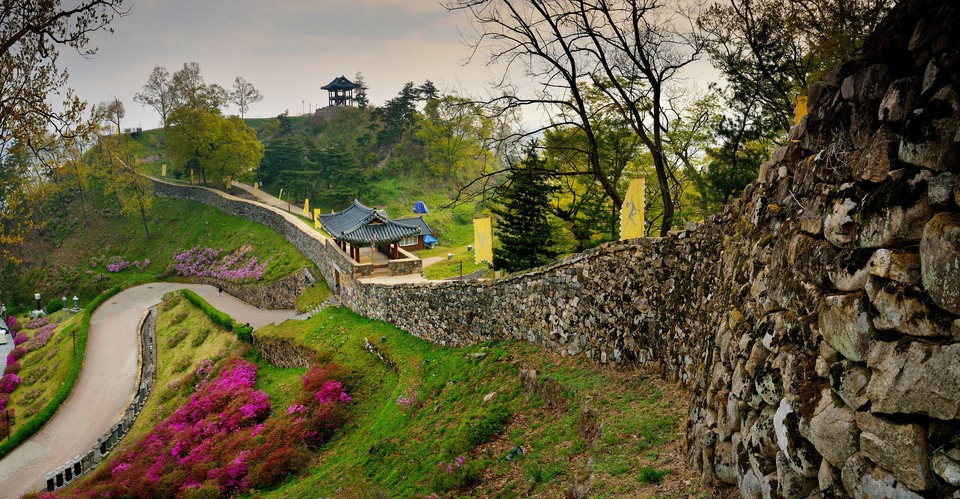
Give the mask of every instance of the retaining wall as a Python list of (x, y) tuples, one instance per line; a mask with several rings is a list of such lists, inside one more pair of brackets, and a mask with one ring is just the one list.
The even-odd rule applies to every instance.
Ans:
[(362, 284), (343, 271), (344, 259), (315, 236), (274, 218), (265, 207), (244, 205), (241, 209), (212, 195), (158, 186), (166, 194), (198, 200), (275, 228), (314, 261), (330, 284), (340, 272), (341, 302), (362, 315), (392, 322), (412, 334), (445, 345), (461, 345), (493, 338), (512, 338), (535, 342), (554, 352), (625, 365), (655, 363), (690, 387), (692, 400), (687, 439), (690, 459), (708, 483), (734, 484), (744, 497), (958, 497), (960, 493), (960, 96), (960, 13), (956, 6), (930, 0), (904, 0), (867, 43), (863, 59), (846, 64), (811, 89), (808, 98), (809, 115), (791, 130), (788, 145), (777, 150), (740, 198), (696, 228), (661, 238), (612, 243), (529, 272), (493, 281), (389, 285)]

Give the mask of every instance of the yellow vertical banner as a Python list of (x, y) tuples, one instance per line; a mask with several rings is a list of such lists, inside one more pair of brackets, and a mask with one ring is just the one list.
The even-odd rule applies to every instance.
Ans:
[(798, 96), (797, 98), (795, 112), (795, 125), (798, 125), (807, 114), (808, 113), (807, 104), (808, 96)]
[(475, 237), (474, 248), (474, 257), (475, 263), (480, 264), (483, 260), (493, 264), (493, 242), (491, 218), (488, 217), (484, 218), (479, 218), (474, 220)]
[(316, 207), (313, 211), (313, 216), (315, 227), (319, 229), (320, 227), (320, 219), (319, 217), (320, 213), (320, 209)]
[(227, 176), (225, 179), (225, 185), (227, 190), (231, 189), (232, 185), (232, 181), (231, 176)]
[(166, 164), (162, 164), (161, 172), (161, 176), (164, 177), (166, 176), (167, 169), (167, 165)]
[(310, 216), (309, 205), (309, 199), (305, 199), (304, 204), (303, 215), (304, 217), (308, 217)]
[(191, 184), (194, 183), (195, 180), (194, 169), (191, 169), (190, 172), (190, 180)]
[(645, 178), (632, 179), (627, 190), (621, 210), (621, 235), (620, 240), (644, 237), (644, 199)]
[(258, 196), (258, 190), (259, 182), (254, 182), (253, 187), (253, 195), (256, 199)]

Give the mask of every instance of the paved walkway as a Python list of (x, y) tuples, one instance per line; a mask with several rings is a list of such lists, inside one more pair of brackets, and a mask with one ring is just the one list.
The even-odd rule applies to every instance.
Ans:
[(117, 420), (127, 406), (134, 392), (138, 369), (138, 335), (136, 330), (140, 319), (148, 308), (160, 302), (164, 293), (186, 288), (194, 291), (216, 308), (233, 317), (237, 322), (250, 324), (256, 328), (288, 319), (296, 313), (292, 310), (261, 310), (225, 293), (219, 294), (213, 286), (175, 283), (153, 283), (132, 288), (119, 293), (98, 308), (92, 316), (85, 361), (72, 394), (43, 429), (0, 460), (0, 498), (13, 498), (45, 487), (45, 475), (74, 457), (85, 453)]

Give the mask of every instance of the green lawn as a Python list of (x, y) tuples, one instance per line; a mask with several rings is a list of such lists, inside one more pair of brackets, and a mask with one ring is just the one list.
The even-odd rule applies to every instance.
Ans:
[[(251, 494), (257, 497), (337, 496), (342, 497), (424, 497), (434, 492), (444, 497), (515, 497), (531, 495), (562, 496), (575, 478), (585, 474), (587, 458), (593, 460), (594, 485), (590, 494), (622, 497), (660, 495), (683, 497), (696, 493), (696, 475), (687, 469), (682, 458), (682, 422), (686, 416), (685, 395), (675, 387), (637, 371), (602, 369), (588, 359), (553, 356), (528, 343), (494, 342), (461, 349), (443, 348), (413, 337), (388, 324), (365, 319), (341, 308), (326, 308), (306, 322), (291, 321), (259, 330), (257, 335), (284, 339), (310, 347), (325, 361), (337, 363), (349, 373), (346, 383), (353, 399), (352, 418), (316, 459), (306, 475), (289, 481), (277, 489)], [(520, 368), (538, 369), (540, 382), (531, 392), (521, 387)], [(384, 363), (362, 348), (366, 339), (390, 362)], [(279, 381), (264, 381), (272, 397), (281, 390)], [(447, 474), (446, 467), (462, 455), (465, 465)], [(518, 446), (524, 450), (520, 459), (506, 460), (509, 451)], [(586, 402), (597, 415), (593, 419), (580, 416)], [(659, 483), (651, 483), (649, 478), (663, 472)], [(297, 376), (280, 371), (277, 378)]]
[[(38, 413), (53, 397), (65, 380), (70, 369), (73, 356), (73, 342), (71, 333), (79, 326), (81, 315), (71, 315), (68, 311), (60, 311), (46, 317), (54, 324), (58, 318), (62, 320), (46, 344), (39, 349), (31, 350), (18, 362), (23, 366), (19, 374), (22, 383), (10, 396), (9, 406), (14, 409), (18, 421), (25, 421)], [(24, 327), (20, 331), (32, 339), (38, 333), (38, 329), (28, 329)], [(17, 317), (22, 326), (30, 321), (28, 317)]]

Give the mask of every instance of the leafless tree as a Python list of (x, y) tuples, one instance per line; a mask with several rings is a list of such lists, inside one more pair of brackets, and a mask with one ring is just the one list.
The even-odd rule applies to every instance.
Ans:
[(264, 96), (250, 82), (237, 75), (233, 86), (233, 90), (230, 94), (230, 101), (238, 106), (242, 120), (245, 113), (251, 104), (262, 101)]
[(152, 107), (160, 114), (163, 126), (166, 127), (168, 123), (168, 117), (173, 109), (173, 91), (171, 85), (171, 77), (169, 71), (162, 66), (156, 65), (148, 78), (141, 91), (134, 95), (134, 101)]
[[(616, 207), (622, 204), (622, 194), (607, 173), (599, 155), (593, 112), (585, 94), (588, 86), (599, 88), (609, 100), (609, 106), (627, 120), (652, 155), (663, 205), (660, 233), (664, 236), (673, 224), (674, 207), (668, 175), (665, 142), (673, 113), (666, 106), (669, 86), (679, 80), (682, 69), (701, 57), (704, 43), (695, 25), (679, 12), (671, 9), (664, 0), (448, 0), (447, 9), (466, 11), (473, 21), (477, 36), (471, 42), (474, 53), (489, 50), (488, 65), (503, 64), (504, 72), (499, 84), (501, 94), (483, 103), (501, 112), (519, 108), (537, 108), (551, 116), (550, 124), (517, 133), (524, 136), (534, 136), (549, 128), (573, 128), (581, 130), (586, 139), (589, 168), (583, 171), (550, 172), (554, 174), (593, 176)], [(518, 69), (535, 82), (534, 91), (526, 93), (509, 84), (509, 74)], [(697, 0), (692, 0), (683, 7), (694, 14), (700, 9)]]

